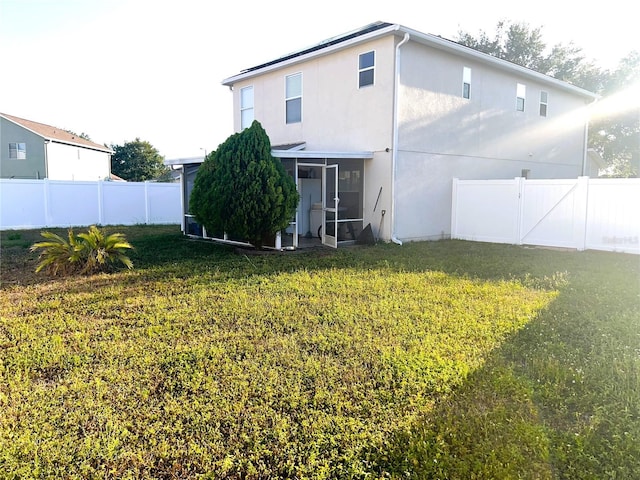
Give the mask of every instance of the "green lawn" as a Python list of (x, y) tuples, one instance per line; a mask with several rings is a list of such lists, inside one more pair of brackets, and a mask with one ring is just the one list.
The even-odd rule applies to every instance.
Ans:
[(572, 252), (456, 241), (431, 242), (252, 255), (224, 246), (184, 239), (176, 226), (108, 228), (123, 233), (134, 246), (132, 271), (62, 279), (33, 274), (37, 259), (27, 248), (41, 237), (35, 231), (1, 232), (0, 341), (0, 478), (257, 478), (628, 479), (640, 478), (640, 256), (595, 252)]

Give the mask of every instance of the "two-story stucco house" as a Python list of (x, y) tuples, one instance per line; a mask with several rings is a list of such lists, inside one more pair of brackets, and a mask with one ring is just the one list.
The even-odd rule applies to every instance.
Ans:
[(67, 180), (104, 180), (110, 177), (112, 149), (85, 139), (59, 128), (6, 114), (0, 113), (0, 178)]
[[(532, 178), (563, 178), (580, 176), (586, 170), (587, 106), (597, 97), (586, 90), (479, 52), (443, 38), (419, 32), (400, 25), (378, 22), (303, 50), (248, 69), (221, 82), (233, 91), (234, 130), (239, 131), (258, 119), (270, 137), (274, 156), (280, 158), (297, 183), (301, 199), (297, 215), (282, 240), (284, 246), (318, 234), (323, 244), (332, 245), (355, 239), (368, 224), (377, 238), (398, 242), (445, 238), (450, 234), (452, 179), (495, 179), (528, 176)], [(197, 164), (185, 165), (185, 206)]]

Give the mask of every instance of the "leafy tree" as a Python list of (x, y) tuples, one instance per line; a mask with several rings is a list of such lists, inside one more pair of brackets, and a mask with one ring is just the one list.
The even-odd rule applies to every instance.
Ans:
[[(607, 112), (605, 107), (605, 114), (594, 117), (591, 123), (589, 145), (600, 153), (602, 157), (609, 160), (609, 176), (620, 177), (640, 177), (640, 106), (637, 101), (633, 102), (633, 95), (637, 97), (640, 86), (640, 52), (634, 51), (622, 59), (618, 67), (609, 77), (604, 87), (602, 104), (607, 99), (618, 97), (618, 104), (624, 104), (629, 107)], [(624, 91), (631, 85), (635, 85), (636, 92), (632, 94)]]
[(123, 145), (112, 145), (111, 147), (114, 152), (111, 159), (111, 172), (116, 175), (128, 181), (143, 181), (165, 179), (170, 169), (163, 164), (163, 158), (156, 149), (149, 142), (140, 140), (140, 138), (136, 138), (135, 141), (127, 142)]
[(269, 138), (259, 121), (254, 121), (250, 127), (229, 137), (216, 151), (209, 154), (198, 171), (190, 199), (190, 210), (198, 222), (211, 232), (225, 232), (232, 237), (245, 239), (259, 249), (278, 231), (287, 227), (295, 212), (298, 201), (298, 195), (295, 183), (278, 160), (271, 156), (271, 147)]
[[(542, 40), (541, 28), (531, 28), (527, 23), (511, 23), (499, 22), (493, 37), (482, 31), (476, 36), (466, 32), (459, 32), (457, 42), (496, 57), (503, 59), (573, 84), (602, 95), (604, 99), (630, 86), (640, 78), (640, 61), (638, 52), (632, 52), (621, 61), (617, 69), (612, 72), (600, 68), (583, 56), (582, 49), (572, 44), (567, 45), (557, 44), (547, 53), (547, 44)], [(591, 119), (589, 142), (589, 146), (597, 150), (609, 166), (612, 176), (637, 176), (640, 172), (640, 128), (639, 121), (640, 113), (636, 107), (604, 116), (599, 116)]]

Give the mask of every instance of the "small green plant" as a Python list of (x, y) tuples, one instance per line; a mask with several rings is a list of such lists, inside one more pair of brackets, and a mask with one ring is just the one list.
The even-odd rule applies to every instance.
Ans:
[(108, 235), (95, 226), (91, 226), (87, 232), (75, 235), (72, 229), (68, 230), (67, 239), (52, 232), (42, 232), (41, 236), (48, 240), (31, 245), (31, 251), (40, 250), (40, 262), (36, 269), (36, 273), (44, 270), (53, 275), (66, 275), (74, 273), (88, 274), (111, 270), (115, 264), (121, 263), (130, 269), (134, 267), (129, 257), (125, 255), (125, 250), (133, 248), (126, 240), (123, 234), (115, 233)]

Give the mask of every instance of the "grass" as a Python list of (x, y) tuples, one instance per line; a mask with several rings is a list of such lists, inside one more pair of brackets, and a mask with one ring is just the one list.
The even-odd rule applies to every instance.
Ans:
[(134, 271), (59, 279), (33, 274), (37, 261), (27, 248), (40, 239), (38, 231), (2, 232), (0, 272), (0, 478), (531, 478), (640, 479), (640, 265), (638, 256), (597, 252), (571, 252), (455, 241), (433, 242), (247, 256), (224, 246), (184, 239), (176, 227), (119, 227), (133, 246)]

